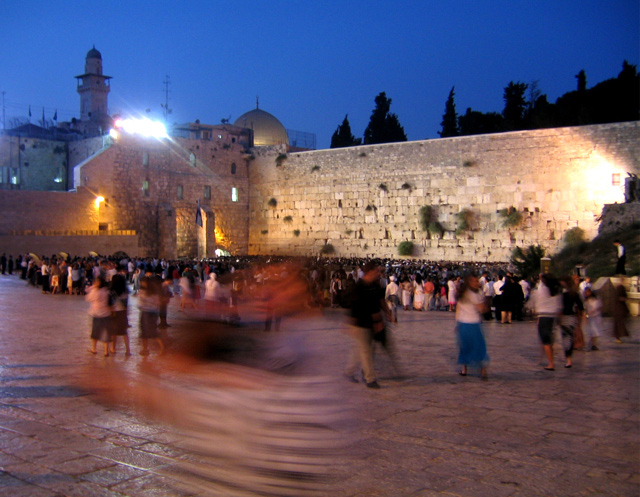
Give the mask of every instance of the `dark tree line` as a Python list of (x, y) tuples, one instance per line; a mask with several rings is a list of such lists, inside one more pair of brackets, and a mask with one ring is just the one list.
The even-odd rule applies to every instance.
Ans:
[(331, 148), (339, 148), (353, 146), (363, 144), (372, 144), (407, 141), (407, 139), (404, 129), (400, 123), (396, 114), (390, 112), (390, 108), (392, 100), (386, 97), (386, 92), (381, 92), (375, 99), (375, 107), (372, 113), (369, 123), (364, 132), (364, 141), (353, 136), (347, 115), (332, 136), (331, 143)]
[(439, 133), (440, 137), (448, 137), (522, 130), (631, 121), (640, 119), (640, 77), (636, 66), (624, 61), (621, 71), (617, 77), (606, 80), (588, 89), (585, 71), (581, 70), (577, 76), (577, 89), (560, 96), (554, 104), (549, 102), (546, 95), (542, 94), (536, 81), (529, 84), (511, 81), (505, 88), (503, 96), (505, 105), (502, 113), (492, 112), (484, 113), (467, 108), (465, 114), (459, 116), (456, 111), (453, 87), (447, 99)]

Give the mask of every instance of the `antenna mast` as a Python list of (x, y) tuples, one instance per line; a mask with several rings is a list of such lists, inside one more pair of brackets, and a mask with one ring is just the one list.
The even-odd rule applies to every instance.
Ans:
[(160, 105), (163, 109), (163, 113), (165, 124), (168, 125), (168, 120), (169, 116), (172, 112), (168, 105), (169, 99), (169, 91), (170, 79), (169, 75), (166, 75), (164, 81), (163, 81), (165, 97), (165, 103)]

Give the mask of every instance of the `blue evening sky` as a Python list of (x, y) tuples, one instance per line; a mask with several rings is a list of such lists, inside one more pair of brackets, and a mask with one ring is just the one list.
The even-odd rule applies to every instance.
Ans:
[(510, 81), (537, 82), (552, 103), (559, 96), (576, 88), (575, 75), (584, 68), (588, 87), (619, 74), (623, 60), (639, 64), (640, 1), (636, 0), (537, 0), (284, 1), (144, 0), (116, 1), (1, 0), (0, 5), (0, 91), (4, 92), (6, 119), (26, 116), (31, 105), (33, 123), (41, 118), (43, 106), (48, 119), (57, 108), (59, 121), (80, 115), (75, 76), (83, 73), (85, 53), (94, 46), (102, 53), (105, 73), (111, 76), (110, 113), (139, 114), (150, 108), (152, 116), (161, 117), (164, 100), (163, 81), (169, 74), (171, 122), (199, 121), (215, 124), (230, 116), (231, 122), (254, 106), (258, 94), (261, 108), (275, 115), (287, 128), (317, 134), (317, 148), (328, 148), (332, 134), (348, 113), (354, 136), (363, 136), (378, 93), (385, 91), (410, 141), (437, 137), (448, 92), (455, 85), (457, 110), (502, 111), (502, 90)]

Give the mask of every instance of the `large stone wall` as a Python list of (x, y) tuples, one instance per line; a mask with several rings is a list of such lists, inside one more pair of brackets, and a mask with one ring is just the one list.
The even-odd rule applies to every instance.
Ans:
[(139, 255), (138, 237), (135, 231), (124, 233), (99, 232), (99, 207), (95, 201), (95, 196), (88, 189), (80, 188), (75, 192), (9, 191), (0, 191), (0, 251), (8, 254), (33, 253), (47, 256), (61, 251), (77, 255), (85, 255), (92, 251), (102, 254), (109, 254), (119, 251), (124, 251), (132, 256)]
[(38, 231), (61, 231), (98, 230), (98, 210), (95, 203), (95, 197), (89, 190), (80, 188), (77, 192), (10, 191), (0, 191), (0, 235), (5, 235), (11, 232)]
[[(331, 243), (339, 256), (397, 257), (397, 244), (410, 239), (416, 246), (415, 256), (434, 260), (507, 261), (513, 247), (540, 244), (553, 253), (560, 247), (562, 237), (569, 228), (580, 227), (590, 236), (597, 235), (597, 219), (604, 205), (624, 201), (624, 179), (628, 173), (640, 173), (640, 122), (552, 129), (356, 147), (289, 154), (283, 161), (283, 149), (275, 148), (259, 150), (250, 166), (251, 183), (249, 249), (250, 254), (286, 254), (317, 255), (324, 244)], [(418, 223), (421, 206), (434, 206), (446, 231), (442, 236), (423, 231)], [(499, 211), (514, 207), (523, 219), (517, 227), (504, 227), (505, 218)], [(466, 210), (473, 229), (455, 233), (460, 226), (459, 213)], [(268, 205), (271, 199), (275, 200), (275, 207)]]

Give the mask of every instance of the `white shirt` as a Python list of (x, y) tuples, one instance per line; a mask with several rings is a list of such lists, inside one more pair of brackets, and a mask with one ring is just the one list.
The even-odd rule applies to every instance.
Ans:
[(479, 292), (475, 292), (471, 290), (467, 290), (464, 294), (462, 299), (457, 302), (456, 313), (456, 321), (462, 323), (481, 323), (482, 317), (477, 307), (484, 302), (483, 295)]

